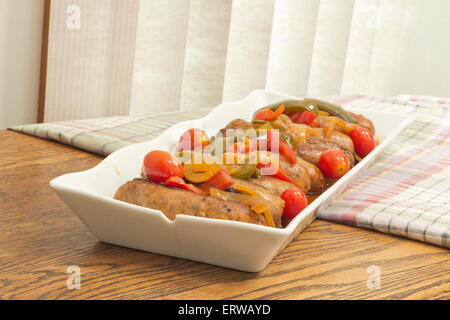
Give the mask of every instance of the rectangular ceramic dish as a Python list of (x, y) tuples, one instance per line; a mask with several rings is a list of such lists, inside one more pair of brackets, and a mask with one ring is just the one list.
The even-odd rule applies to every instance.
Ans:
[(207, 116), (198, 120), (187, 121), (174, 125), (154, 140), (131, 145), (114, 152), (95, 167), (86, 171), (67, 174), (54, 179), (49, 183), (63, 201), (74, 211), (93, 234), (101, 241), (122, 246), (216, 265), (251, 272), (260, 271), (296, 236), (314, 219), (314, 213), (319, 206), (328, 206), (345, 188), (355, 177), (359, 175), (410, 122), (412, 118), (401, 114), (366, 110), (353, 110), (364, 115), (373, 121), (378, 135), (383, 138), (382, 143), (362, 161), (297, 216), (286, 228), (280, 229), (240, 222), (180, 215), (172, 222), (160, 211), (141, 207), (113, 199), (116, 190), (127, 181), (139, 176), (143, 158), (149, 150), (160, 149), (170, 151), (185, 130), (191, 128), (202, 128), (209, 134), (214, 134), (232, 120), (238, 118), (249, 120), (254, 111), (263, 106), (292, 97), (260, 90), (256, 90), (241, 101), (219, 105)]

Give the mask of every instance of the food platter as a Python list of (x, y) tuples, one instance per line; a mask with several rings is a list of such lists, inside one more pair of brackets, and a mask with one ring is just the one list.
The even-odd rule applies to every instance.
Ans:
[(241, 101), (219, 105), (204, 118), (178, 123), (153, 140), (128, 146), (113, 153), (92, 169), (81, 172), (67, 174), (54, 179), (50, 184), (64, 202), (74, 211), (93, 234), (101, 241), (122, 246), (216, 265), (251, 272), (257, 272), (263, 269), (289, 242), (306, 228), (314, 219), (315, 212), (319, 206), (325, 208), (378, 157), (393, 139), (411, 122), (411, 118), (403, 114), (369, 110), (349, 110), (365, 114), (373, 122), (382, 141), (373, 151), (300, 213), (284, 228), (275, 228), (236, 221), (203, 218), (189, 215), (177, 215), (175, 220), (171, 221), (160, 211), (120, 201), (114, 199), (114, 195), (118, 188), (128, 181), (140, 176), (143, 158), (151, 150), (160, 150), (171, 151), (184, 131), (190, 128), (200, 128), (209, 134), (214, 135), (218, 129), (225, 127), (231, 120), (238, 118), (249, 119), (255, 111), (263, 106), (293, 97), (257, 89)]

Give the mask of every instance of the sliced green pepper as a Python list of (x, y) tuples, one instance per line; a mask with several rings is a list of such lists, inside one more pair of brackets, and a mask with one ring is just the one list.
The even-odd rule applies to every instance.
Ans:
[(252, 119), (253, 119), (256, 114), (260, 111), (264, 109), (269, 109), (273, 111), (274, 111), (280, 106), (283, 104), (285, 107), (284, 113), (295, 112), (299, 112), (308, 111), (313, 113), (317, 113), (319, 110), (317, 106), (304, 100), (284, 100), (264, 107), (259, 109), (253, 114)]
[(273, 129), (272, 123), (268, 121), (266, 122), (262, 125), (256, 128), (256, 131), (259, 136), (260, 132), (260, 131)]
[(254, 178), (260, 178), (261, 176), (261, 170), (257, 168), (254, 173), (253, 173), (251, 177)]
[(280, 139), (285, 142), (289, 144), (291, 148), (294, 148), (294, 145), (292, 136), (289, 134), (284, 132), (280, 132)]
[(303, 99), (308, 103), (313, 104), (319, 108), (319, 109), (328, 113), (332, 116), (336, 116), (342, 119), (347, 122), (353, 123), (357, 123), (353, 116), (341, 107), (337, 105), (328, 102), (315, 99), (307, 98)]
[(262, 120), (258, 120), (254, 119), (253, 118), (252, 123), (255, 127), (258, 127), (263, 125), (268, 121)]
[(230, 175), (232, 176), (232, 177), (237, 179), (248, 180), (255, 172), (257, 168), (257, 165), (255, 164), (244, 164), (240, 170)]

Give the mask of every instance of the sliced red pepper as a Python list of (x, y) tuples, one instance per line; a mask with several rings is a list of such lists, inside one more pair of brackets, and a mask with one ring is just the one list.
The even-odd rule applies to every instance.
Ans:
[(272, 167), (276, 173), (271, 175), (272, 177), (289, 182), (295, 185), (296, 185), (295, 181), (290, 178), (287, 174), (285, 170), (280, 163), (278, 166), (278, 168), (274, 168), (272, 163), (258, 163), (257, 168), (259, 169), (263, 168), (267, 168)]
[(294, 123), (310, 125), (309, 126), (316, 128), (320, 127), (320, 123), (317, 119), (317, 114), (308, 111), (304, 111), (302, 112), (292, 112), (288, 115)]
[(313, 113), (308, 111), (303, 111), (301, 115), (299, 121), (300, 119), (300, 123), (306, 124), (308, 125), (310, 124), (316, 119), (317, 115)]
[(188, 184), (181, 178), (177, 176), (172, 176), (165, 181), (165, 185), (166, 185), (170, 187), (174, 187), (182, 189), (193, 192), (194, 193), (201, 194), (205, 194), (205, 192), (199, 188), (192, 184)]
[(314, 119), (309, 125), (314, 128), (320, 128), (321, 126), (320, 122), (318, 121), (320, 120)]
[(296, 153), (292, 147), (287, 143), (281, 140), (279, 142), (279, 148), (280, 154), (281, 154), (286, 157), (291, 164), (296, 164), (297, 162), (297, 158)]
[(211, 188), (215, 188), (220, 190), (224, 190), (234, 184), (234, 180), (227, 171), (221, 169), (217, 174), (212, 177), (212, 178), (200, 185), (200, 188), (204, 191), (209, 192), (210, 187)]
[(295, 181), (290, 178), (287, 174), (285, 170), (281, 164), (280, 164), (277, 172), (273, 177), (289, 182), (295, 185), (296, 185)]
[(266, 121), (270, 121), (274, 120), (280, 116), (284, 112), (285, 108), (284, 104), (283, 104), (279, 107), (273, 112), (272, 113), (268, 119), (266, 117)]
[(266, 121), (266, 117), (271, 116), (269, 115), (273, 112), (269, 109), (262, 109), (264, 110), (260, 110), (254, 117), (255, 120), (261, 120)]
[(287, 143), (282, 140), (281, 140), (279, 132), (277, 131), (270, 130), (267, 134), (267, 148), (272, 152), (274, 152), (279, 153), (287, 158), (292, 164), (296, 164), (297, 160), (297, 157), (295, 152), (293, 148)]
[(284, 112), (285, 108), (284, 104), (283, 104), (274, 111), (267, 109), (260, 110), (254, 117), (255, 120), (271, 121), (276, 119), (278, 117)]
[(290, 112), (288, 115), (291, 120), (295, 123), (300, 123), (299, 120), (301, 116), (302, 113), (304, 113), (300, 111), (298, 112)]

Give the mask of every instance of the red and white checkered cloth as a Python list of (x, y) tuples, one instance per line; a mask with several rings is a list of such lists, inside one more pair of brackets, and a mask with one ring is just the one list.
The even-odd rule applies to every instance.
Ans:
[(392, 98), (379, 98), (364, 96), (358, 96), (347, 99), (334, 101), (344, 106), (358, 107), (403, 112), (412, 115), (415, 119), (375, 162), (364, 175), (356, 181), (327, 208), (322, 208), (318, 213), (319, 218), (377, 230), (443, 246), (450, 247), (449, 231), (450, 227), (450, 99), (441, 99), (430, 97), (401, 96)]
[[(406, 113), (414, 117), (415, 121), (404, 130), (369, 169), (328, 207), (320, 209), (318, 213), (319, 218), (377, 230), (450, 248), (450, 99), (442, 99), (431, 97), (415, 97), (411, 96), (381, 97), (359, 95), (348, 97), (329, 97), (329, 101), (345, 106), (383, 110)], [(175, 123), (185, 120), (198, 118), (207, 114), (211, 109), (200, 110), (134, 117), (118, 117), (18, 126), (11, 129), (37, 136), (55, 140), (102, 155), (106, 155), (124, 146), (154, 138)]]

